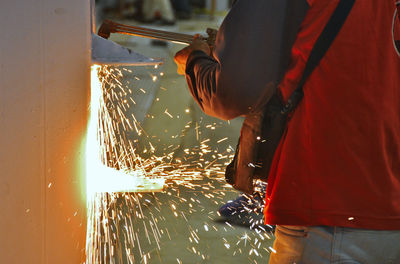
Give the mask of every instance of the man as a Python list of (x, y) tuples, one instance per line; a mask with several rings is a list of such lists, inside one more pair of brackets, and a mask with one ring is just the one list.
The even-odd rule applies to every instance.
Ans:
[[(378, 263), (400, 263), (400, 60), (395, 51), (392, 36), (393, 15), (395, 9), (394, 0), (364, 0), (356, 1), (344, 25), (324, 57), (303, 86), (304, 97), (290, 118), (285, 133), (275, 154), (269, 176), (266, 197), (265, 219), (267, 224), (276, 225), (276, 239), (269, 263)], [(181, 73), (185, 73), (191, 94), (206, 113), (224, 119), (230, 119), (242, 115), (248, 118), (261, 110), (274, 91), (270, 87), (275, 85), (286, 103), (301, 77), (312, 48), (338, 4), (338, 0), (238, 0), (221, 26), (213, 54), (201, 38), (196, 37), (192, 45), (177, 53), (175, 60)], [(241, 137), (246, 138), (247, 127), (243, 127)]]

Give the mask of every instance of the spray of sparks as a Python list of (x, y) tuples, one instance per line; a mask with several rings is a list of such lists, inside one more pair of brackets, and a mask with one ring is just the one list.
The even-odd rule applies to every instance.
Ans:
[[(227, 147), (224, 152), (213, 150), (208, 144), (212, 139), (201, 139), (201, 128), (214, 130), (218, 127), (216, 123), (202, 126), (196, 122), (188, 122), (178, 137), (184, 137), (188, 129), (194, 129), (199, 146), (192, 149), (182, 149), (178, 146), (168, 145), (160, 151), (151, 143), (151, 138), (143, 129), (140, 121), (130, 111), (130, 106), (136, 104), (129, 82), (124, 81), (124, 74), (133, 75), (132, 70), (108, 66), (94, 66), (92, 68), (91, 85), (91, 112), (87, 140), (87, 174), (88, 218), (86, 252), (86, 263), (196, 263), (200, 262), (213, 263), (212, 257), (214, 249), (207, 244), (207, 239), (215, 239), (215, 234), (235, 232), (236, 227), (228, 222), (221, 221), (215, 209), (226, 201), (226, 193), (233, 190), (224, 183), (224, 169), (232, 154), (232, 147)], [(270, 253), (270, 234), (260, 224), (261, 219), (250, 222), (251, 228), (244, 231), (233, 240), (219, 236), (221, 248), (236, 256), (245, 255), (249, 262), (258, 263), (257, 261), (265, 262), (265, 257)], [(176, 227), (187, 226), (184, 243), (178, 243), (176, 237), (181, 235), (171, 223), (171, 216), (176, 222)], [(208, 221), (195, 225), (189, 220), (206, 213)], [(169, 249), (177, 251), (177, 246), (182, 248), (182, 256), (170, 256)], [(221, 138), (216, 141), (217, 145), (226, 142), (228, 138)], [(176, 157), (177, 150), (185, 153), (183, 158)], [(175, 117), (166, 109), (164, 114), (172, 118)], [(261, 213), (246, 208), (248, 214)], [(149, 76), (153, 82), (157, 82), (158, 76)], [(184, 109), (184, 113), (190, 113), (190, 109)], [(143, 93), (147, 92), (142, 88), (138, 88)], [(139, 83), (141, 78), (134, 77)]]

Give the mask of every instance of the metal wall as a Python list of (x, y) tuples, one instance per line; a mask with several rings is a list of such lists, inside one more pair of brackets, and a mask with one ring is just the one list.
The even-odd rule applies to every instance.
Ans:
[(33, 263), (83, 263), (84, 257), (86, 222), (86, 207), (83, 169), (84, 153), (83, 139), (86, 132), (88, 114), (90, 75), (90, 0), (0, 0), (0, 23), (1, 27), (0, 50), (0, 263)]

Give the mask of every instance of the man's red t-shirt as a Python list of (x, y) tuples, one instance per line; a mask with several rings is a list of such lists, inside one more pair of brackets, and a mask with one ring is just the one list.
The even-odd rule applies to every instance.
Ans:
[[(400, 229), (400, 60), (393, 46), (392, 27), (395, 6), (393, 0), (366, 1), (356, 1), (344, 26), (318, 67), (314, 71), (304, 86), (304, 97), (289, 122), (287, 132), (276, 153), (269, 180), (267, 192), (266, 221), (271, 224), (304, 225), (323, 225), (375, 229)], [(291, 65), (279, 87), (286, 100), (296, 86), (312, 48), (337, 4), (338, 0), (309, 0), (310, 7), (293, 47)]]

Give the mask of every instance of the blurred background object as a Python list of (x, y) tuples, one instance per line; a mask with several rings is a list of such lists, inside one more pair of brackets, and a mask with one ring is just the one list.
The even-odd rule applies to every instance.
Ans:
[(170, 0), (145, 0), (147, 1), (143, 1), (142, 8), (143, 18), (145, 23), (146, 22), (151, 23), (157, 20), (160, 20), (162, 24), (168, 25), (172, 25), (175, 24), (175, 18)]
[(224, 14), (230, 7), (235, 0), (156, 0), (96, 0), (96, 14), (99, 20), (106, 18), (133, 19), (139, 22), (151, 23), (160, 20), (172, 24), (175, 19), (182, 20), (190, 20), (195, 14), (197, 17), (206, 16), (210, 19), (215, 19), (217, 14), (218, 15)]

